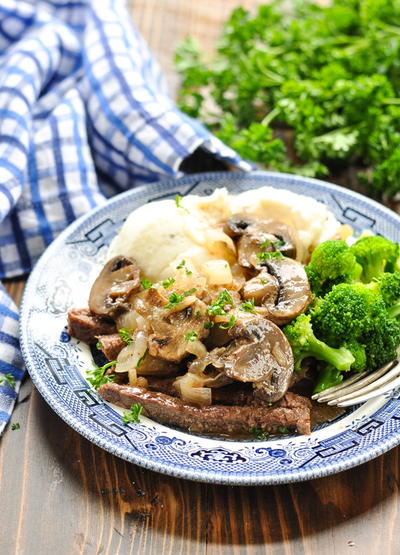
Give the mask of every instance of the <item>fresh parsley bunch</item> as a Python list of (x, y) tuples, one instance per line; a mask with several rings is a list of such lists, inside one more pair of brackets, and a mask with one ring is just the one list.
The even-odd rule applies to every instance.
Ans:
[(327, 8), (303, 1), (293, 2), (291, 11), (279, 1), (260, 7), (254, 16), (242, 8), (235, 9), (226, 23), (214, 58), (206, 63), (197, 44), (191, 37), (181, 43), (176, 52), (176, 66), (183, 79), (178, 101), (181, 108), (191, 116), (200, 118), (213, 132), (245, 158), (269, 168), (312, 176), (327, 176), (350, 186), (362, 188), (375, 197), (393, 197), (400, 189), (400, 0), (333, 0)]

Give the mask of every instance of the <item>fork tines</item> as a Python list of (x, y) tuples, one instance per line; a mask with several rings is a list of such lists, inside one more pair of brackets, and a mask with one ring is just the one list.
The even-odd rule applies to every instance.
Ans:
[(388, 363), (379, 369), (373, 372), (364, 372), (353, 376), (340, 385), (332, 387), (314, 395), (311, 398), (321, 403), (326, 401), (328, 405), (336, 405), (340, 407), (346, 407), (365, 402), (372, 398), (387, 392), (400, 386), (400, 365), (398, 359)]

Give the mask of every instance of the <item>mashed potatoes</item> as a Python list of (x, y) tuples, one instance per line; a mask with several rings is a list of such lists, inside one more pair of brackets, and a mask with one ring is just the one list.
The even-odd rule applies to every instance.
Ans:
[(228, 283), (230, 274), (230, 266), (235, 260), (235, 249), (232, 239), (223, 232), (223, 225), (232, 214), (245, 212), (268, 219), (280, 221), (292, 227), (297, 231), (300, 249), (299, 257), (302, 262), (306, 261), (309, 253), (317, 244), (334, 236), (340, 228), (340, 224), (325, 206), (314, 199), (285, 190), (264, 187), (235, 195), (229, 194), (226, 189), (216, 189), (211, 196), (204, 197), (189, 195), (183, 198), (179, 206), (172, 200), (163, 200), (147, 204), (133, 211), (110, 246), (109, 258), (119, 254), (130, 256), (136, 259), (146, 278), (156, 282), (174, 275), (177, 267), (184, 259), (186, 267), (208, 277), (211, 268), (215, 276), (215, 268), (219, 266), (218, 275)]

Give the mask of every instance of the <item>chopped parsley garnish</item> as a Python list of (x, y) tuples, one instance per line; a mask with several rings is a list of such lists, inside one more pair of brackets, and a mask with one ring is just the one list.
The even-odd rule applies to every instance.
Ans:
[(219, 328), (224, 329), (228, 329), (232, 328), (236, 321), (236, 316), (232, 315), (230, 318), (229, 322), (225, 325), (221, 324), (220, 323)]
[(269, 436), (270, 435), (260, 428), (253, 428), (249, 430), (250, 432), (255, 438), (265, 440), (266, 438), (267, 440)]
[(187, 268), (185, 264), (186, 264), (185, 260), (182, 260), (178, 266), (177, 265), (176, 269), (184, 269), (187, 276), (192, 274), (192, 271), (191, 271)]
[(140, 282), (140, 283), (143, 289), (146, 290), (150, 289), (152, 286), (152, 282), (149, 280), (145, 279)]
[(214, 326), (214, 322), (210, 321), (209, 321), (205, 323), (204, 324), (204, 328), (206, 329), (210, 329)]
[(242, 303), (239, 308), (242, 311), (246, 312), (250, 312), (254, 313), (255, 303), (254, 299), (252, 299)]
[(100, 350), (102, 349), (102, 346), (101, 341), (97, 341), (96, 346), (97, 349)]
[(217, 300), (213, 300), (211, 304), (207, 308), (208, 314), (213, 315), (227, 315), (224, 309), (226, 304), (233, 306), (233, 300), (231, 296), (228, 291), (225, 289), (220, 292)]
[(260, 283), (263, 284), (267, 284), (268, 282), (268, 280), (261, 278), (260, 279)]
[(133, 342), (131, 335), (133, 331), (133, 329), (130, 329), (122, 328), (118, 330), (118, 332), (120, 336), (127, 345), (132, 344)]
[(16, 382), (14, 377), (13, 375), (9, 373), (10, 374), (5, 374), (4, 376), (0, 376), (0, 385), (8, 386), (9, 387), (13, 389), (15, 389)]
[(285, 245), (285, 241), (279, 238), (278, 238), (272, 243), (275, 248), (277, 248)]
[(162, 282), (162, 286), (165, 288), (167, 288), (174, 284), (176, 280), (172, 277), (171, 277), (166, 280)]
[(261, 261), (268, 260), (274, 258), (279, 259), (283, 259), (284, 257), (280, 251), (275, 251), (273, 252), (258, 252), (257, 254), (257, 258)]
[(271, 243), (271, 240), (270, 239), (266, 239), (260, 244), (260, 248), (264, 249), (268, 247)]
[(100, 386), (114, 381), (114, 375), (106, 375), (105, 371), (109, 368), (116, 365), (118, 361), (112, 361), (100, 367), (93, 362), (94, 369), (90, 370), (86, 370), (87, 377), (87, 381), (91, 384), (94, 389), (98, 389)]
[(16, 430), (20, 429), (20, 425), (17, 421), (17, 423), (13, 423), (11, 427), (12, 430)]
[(198, 317), (202, 316), (201, 312), (202, 311), (198, 310), (195, 312), (195, 316)]
[(122, 421), (126, 424), (134, 422), (135, 423), (139, 423), (140, 421), (140, 416), (143, 410), (143, 407), (138, 403), (134, 403), (129, 411), (124, 411), (122, 418)]
[(184, 340), (187, 341), (192, 341), (192, 342), (196, 340), (198, 336), (197, 332), (193, 330), (193, 331), (188, 332), (184, 337)]
[(184, 300), (184, 298), (191, 295), (197, 291), (196, 287), (186, 291), (181, 294), (174, 292), (170, 295), (168, 300), (169, 300), (168, 304), (164, 306), (164, 309), (170, 309), (174, 307)]
[(175, 199), (175, 203), (177, 208), (180, 208), (184, 210), (188, 213), (189, 213), (189, 210), (183, 206), (182, 206), (181, 202), (182, 202), (183, 197), (179, 195), (176, 195)]
[(278, 428), (278, 432), (282, 434), (288, 434), (289, 432), (289, 431), (286, 427), (282, 426), (281, 426), (279, 427)]
[(144, 353), (137, 361), (135, 367), (139, 369), (142, 363), (145, 359), (148, 353), (149, 349), (147, 347)]

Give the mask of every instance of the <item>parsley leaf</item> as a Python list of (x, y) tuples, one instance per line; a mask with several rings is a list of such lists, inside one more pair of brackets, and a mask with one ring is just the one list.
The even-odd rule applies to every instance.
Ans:
[(9, 373), (10, 374), (0, 375), (0, 385), (2, 385), (10, 387), (10, 388), (15, 389), (16, 382), (14, 377), (13, 375)]
[(13, 423), (11, 427), (12, 430), (16, 430), (20, 429), (20, 425), (17, 421), (17, 423)]
[(282, 426), (281, 426), (279, 427), (278, 428), (278, 432), (282, 434), (288, 434), (289, 432), (289, 431), (286, 427)]
[(135, 365), (136, 368), (139, 369), (143, 361), (144, 361), (148, 354), (149, 350), (147, 347), (144, 353), (137, 361)]
[(186, 264), (185, 260), (182, 260), (178, 266), (177, 265), (176, 269), (184, 269), (187, 276), (188, 275), (192, 275), (193, 272), (188, 269), (185, 264)]
[[(178, 95), (178, 105), (190, 116), (200, 118), (207, 127), (243, 157), (264, 167), (313, 177), (328, 175), (333, 182), (339, 176), (356, 189), (361, 188), (374, 197), (393, 197), (400, 189), (400, 87), (398, 67), (400, 7), (398, 3), (387, 0), (350, 1), (332, 0), (321, 6), (314, 2), (292, 2), (290, 11), (283, 2), (268, 2), (252, 12), (240, 7), (233, 10), (223, 28), (215, 56), (208, 60), (192, 37), (187, 38), (179, 44), (175, 57), (176, 67), (182, 78), (182, 85)], [(211, 100), (215, 108), (209, 109)], [(285, 134), (278, 132), (284, 128)]]
[(187, 341), (192, 341), (192, 342), (196, 340), (198, 336), (198, 334), (195, 330), (191, 331), (186, 334), (185, 333), (184, 340)]
[(127, 345), (132, 344), (133, 342), (131, 335), (133, 333), (133, 329), (130, 329), (122, 328), (118, 330), (118, 332), (120, 336)]
[(172, 277), (171, 277), (166, 280), (162, 282), (162, 286), (165, 288), (167, 288), (174, 284), (176, 280)]
[(140, 282), (140, 283), (143, 289), (146, 290), (150, 289), (152, 286), (153, 285), (151, 281), (146, 279), (145, 279)]
[(256, 438), (262, 440), (268, 439), (269, 436), (270, 435), (260, 428), (253, 428), (248, 431)]
[(207, 308), (208, 314), (213, 315), (225, 315), (227, 314), (224, 309), (227, 304), (233, 306), (233, 300), (231, 296), (225, 288), (224, 290), (220, 292), (217, 299), (212, 301), (211, 304)]
[(219, 328), (224, 329), (228, 329), (232, 328), (236, 321), (236, 316), (232, 315), (230, 318), (229, 322), (225, 325), (221, 324), (219, 324)]
[(273, 252), (258, 252), (257, 254), (257, 258), (261, 261), (269, 260), (274, 258), (277, 259), (283, 259), (284, 257), (280, 251), (275, 251)]
[(134, 403), (129, 411), (124, 411), (122, 418), (123, 423), (127, 424), (132, 422), (137, 423), (141, 422), (140, 421), (140, 416), (143, 410), (143, 406), (138, 403)]
[(106, 375), (105, 373), (107, 369), (117, 364), (117, 361), (112, 361), (100, 367), (93, 362), (93, 369), (86, 370), (87, 380), (94, 388), (94, 389), (98, 389), (100, 386), (114, 381), (114, 375)]
[(170, 295), (168, 300), (169, 300), (168, 304), (164, 306), (164, 309), (170, 309), (174, 307), (184, 300), (184, 298), (191, 295), (197, 291), (196, 287), (186, 291), (181, 294), (174, 292)]
[(254, 299), (252, 299), (242, 303), (239, 308), (241, 311), (254, 313), (255, 303)]
[(175, 199), (175, 203), (177, 208), (181, 208), (182, 209), (188, 213), (189, 213), (189, 210), (183, 206), (182, 206), (181, 202), (182, 202), (183, 197), (179, 195), (176, 195)]

